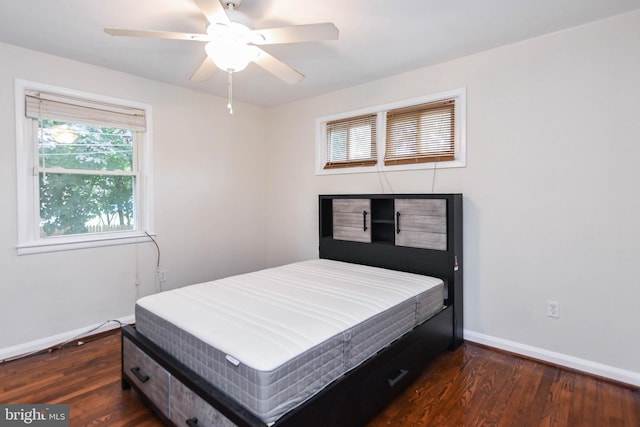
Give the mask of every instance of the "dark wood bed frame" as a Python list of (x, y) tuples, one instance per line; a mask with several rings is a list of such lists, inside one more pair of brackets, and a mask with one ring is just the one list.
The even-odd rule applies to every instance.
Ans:
[[(359, 366), (331, 384), (305, 403), (286, 414), (274, 423), (273, 427), (326, 426), (346, 427), (365, 424), (420, 375), (426, 365), (443, 351), (457, 349), (463, 342), (463, 298), (462, 194), (424, 194), (382, 195), (363, 194), (359, 195), (319, 195), (319, 257), (438, 277), (444, 280), (447, 286), (445, 309), (421, 324)], [(332, 201), (339, 198), (350, 199), (370, 199), (374, 203), (388, 204), (395, 199), (445, 199), (447, 208), (447, 250), (435, 250), (396, 246), (385, 237), (371, 243), (364, 243), (333, 239)], [(188, 388), (230, 421), (239, 426), (267, 426), (264, 422), (196, 374), (136, 331), (133, 326), (123, 327), (123, 343), (127, 339)], [(160, 412), (133, 380), (132, 373), (125, 370), (123, 363), (122, 386), (126, 389), (133, 386), (167, 425), (175, 425)], [(390, 220), (386, 214), (382, 217), (373, 215), (371, 227), (376, 227), (375, 221), (388, 225)], [(197, 419), (185, 419), (185, 425), (198, 426)]]

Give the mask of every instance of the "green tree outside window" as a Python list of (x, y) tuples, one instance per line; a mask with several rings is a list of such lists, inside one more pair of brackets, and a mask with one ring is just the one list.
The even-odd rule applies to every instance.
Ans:
[(38, 159), (40, 210), (40, 237), (124, 230), (133, 230), (135, 223), (134, 203), (136, 174), (135, 167), (134, 132), (130, 130), (48, 120), (41, 120), (39, 124), (38, 141)]

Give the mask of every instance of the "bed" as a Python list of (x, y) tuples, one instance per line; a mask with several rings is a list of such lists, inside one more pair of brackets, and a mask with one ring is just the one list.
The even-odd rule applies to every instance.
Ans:
[(462, 343), (462, 196), (458, 194), (433, 195), (319, 195), (319, 259), (305, 261), (190, 286), (142, 298), (136, 304), (136, 327), (123, 327), (122, 388), (134, 388), (167, 425), (276, 426), (344, 426), (364, 424), (417, 377), (428, 362), (443, 351), (456, 348)]

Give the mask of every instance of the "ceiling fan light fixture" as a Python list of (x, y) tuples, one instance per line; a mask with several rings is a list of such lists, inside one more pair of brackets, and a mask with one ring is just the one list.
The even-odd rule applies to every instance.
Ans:
[(312, 24), (294, 25), (256, 30), (248, 16), (235, 10), (244, 0), (194, 0), (210, 24), (207, 28), (207, 34), (197, 34), (167, 31), (143, 30), (115, 28), (105, 28), (106, 33), (115, 36), (141, 37), (159, 39), (187, 40), (207, 43), (205, 49), (207, 56), (189, 79), (200, 82), (209, 79), (218, 68), (228, 73), (229, 109), (232, 114), (232, 74), (244, 70), (252, 60), (260, 67), (286, 83), (296, 84), (304, 79), (304, 75), (257, 46), (266, 45), (311, 42), (338, 39), (338, 30), (334, 24), (329, 22)]
[(258, 58), (260, 51), (258, 47), (238, 42), (210, 42), (205, 47), (206, 53), (214, 62), (218, 68), (228, 72), (238, 72), (244, 70), (250, 62)]

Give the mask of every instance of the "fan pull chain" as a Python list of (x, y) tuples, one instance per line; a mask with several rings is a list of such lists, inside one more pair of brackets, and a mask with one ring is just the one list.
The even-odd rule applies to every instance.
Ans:
[(232, 98), (232, 71), (228, 71), (228, 103), (227, 107), (229, 111), (229, 114), (233, 115)]

